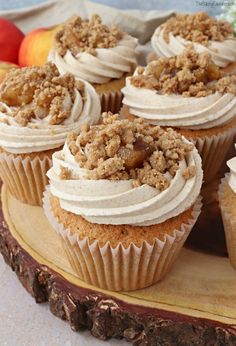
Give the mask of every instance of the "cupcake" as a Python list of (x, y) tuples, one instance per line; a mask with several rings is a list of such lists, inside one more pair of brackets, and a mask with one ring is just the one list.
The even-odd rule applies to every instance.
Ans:
[(23, 202), (33, 205), (41, 205), (43, 192), (47, 183), (46, 171), (51, 167), (51, 159), (53, 152), (63, 146), (67, 136), (72, 131), (79, 132), (82, 123), (86, 122), (90, 124), (97, 123), (100, 117), (101, 109), (99, 98), (93, 87), (89, 83), (76, 80), (70, 73), (60, 76), (56, 66), (50, 62), (41, 67), (29, 67), (10, 71), (0, 86), (0, 177), (14, 196)]
[(126, 79), (126, 86), (121, 90), (124, 94), (123, 105), (123, 115), (130, 118), (139, 117), (143, 118), (149, 123), (153, 125), (168, 126), (173, 127), (187, 138), (193, 141), (202, 157), (204, 176), (205, 181), (210, 181), (215, 177), (223, 162), (233, 140), (236, 132), (236, 75), (225, 76), (221, 70), (214, 64), (209, 53), (197, 53), (192, 46), (188, 46), (183, 53), (175, 57), (167, 58), (160, 58), (151, 62), (145, 67), (138, 67), (133, 76)]
[(76, 77), (90, 82), (95, 88), (101, 99), (102, 111), (109, 111), (118, 112), (120, 109), (122, 97), (120, 90), (124, 85), (126, 76), (133, 73), (136, 63), (136, 54), (137, 39), (121, 31), (115, 26), (108, 27), (102, 23), (101, 18), (97, 15), (93, 15), (90, 20), (84, 20), (79, 17), (74, 17), (67, 21), (59, 32), (55, 35), (53, 48), (49, 55), (49, 59), (56, 64), (61, 74), (68, 72), (72, 73)]
[(53, 154), (53, 165), (48, 174), (50, 183), (44, 198), (44, 210), (48, 219), (61, 238), (70, 262), (78, 276), (88, 283), (108, 290), (132, 290), (146, 287), (161, 279), (168, 273), (192, 228), (200, 212), (201, 206), (199, 195), (202, 179), (201, 159), (195, 147), (183, 137), (172, 129), (165, 130), (157, 126), (152, 127), (139, 118), (133, 121), (119, 119), (119, 116), (105, 113), (101, 125), (84, 128), (80, 135), (71, 134), (62, 150)]
[(219, 188), (219, 203), (224, 226), (227, 248), (229, 256), (232, 265), (236, 270), (236, 157), (235, 157), (228, 161), (227, 160), (227, 164), (230, 169), (230, 173), (226, 174), (224, 178), (222, 179), (221, 184)]
[(233, 27), (230, 23), (211, 17), (206, 13), (202, 12), (199, 12), (194, 14), (180, 14), (170, 18), (162, 25), (157, 28), (151, 39), (151, 43), (154, 51), (158, 57), (163, 57), (168, 58), (182, 53), (188, 44), (192, 44), (198, 53), (206, 52), (210, 54), (213, 61), (217, 66), (224, 68), (230, 65), (235, 69), (236, 57), (236, 40), (233, 34)]

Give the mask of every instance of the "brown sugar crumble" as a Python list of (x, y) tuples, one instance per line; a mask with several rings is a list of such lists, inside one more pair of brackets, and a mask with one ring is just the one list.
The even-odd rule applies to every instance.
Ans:
[[(68, 136), (67, 143), (72, 154), (81, 167), (89, 170), (85, 178), (96, 180), (100, 179), (119, 180), (133, 179), (133, 186), (139, 186), (143, 184), (147, 184), (162, 191), (168, 188), (171, 178), (174, 177), (179, 167), (179, 163), (193, 150), (193, 145), (184, 141), (181, 135), (170, 128), (164, 130), (158, 126), (151, 126), (144, 122), (144, 120), (139, 118), (132, 121), (125, 119), (120, 119), (118, 114), (106, 113), (102, 113), (103, 123), (97, 126), (86, 126), (82, 131), (78, 137), (73, 133)], [(189, 179), (195, 175), (194, 169), (190, 167), (185, 173), (184, 178)]]
[(186, 169), (184, 171), (182, 175), (186, 180), (187, 180), (195, 176), (196, 172), (196, 168), (195, 166), (191, 166)]
[(64, 25), (61, 30), (56, 33), (54, 40), (55, 44), (55, 48), (59, 55), (64, 56), (67, 50), (71, 51), (71, 53), (75, 56), (80, 52), (86, 52), (96, 56), (96, 48), (111, 48), (116, 46), (119, 40), (122, 40), (123, 34), (114, 24), (110, 27), (103, 24), (101, 18), (97, 15), (93, 15), (90, 20), (83, 20), (80, 16), (75, 16), (68, 20)]
[[(20, 69), (11, 69), (0, 86), (0, 101), (12, 108), (12, 113), (16, 121), (22, 126), (26, 126), (32, 119), (37, 118), (43, 119), (48, 116), (50, 117), (49, 124), (52, 125), (57, 125), (62, 123), (70, 114), (75, 96), (75, 88), (83, 95), (84, 87), (83, 83), (75, 80), (74, 76), (68, 73), (62, 76), (60, 76), (58, 69), (53, 63), (47, 63), (41, 67), (28, 67)], [(72, 103), (65, 108), (64, 99), (69, 96)]]
[(61, 166), (60, 169), (61, 169), (60, 174), (60, 176), (59, 176), (61, 180), (70, 180), (71, 178), (71, 172), (68, 168)]
[(164, 29), (163, 33), (163, 37), (166, 42), (169, 43), (169, 36), (170, 32), (174, 36), (179, 36), (187, 40), (201, 44), (207, 46), (209, 41), (224, 41), (225, 39), (233, 37), (233, 26), (229, 23), (225, 21), (219, 20), (213, 17), (210, 17), (207, 13), (203, 12), (199, 12), (194, 14), (188, 15), (183, 15), (179, 14), (174, 17), (172, 17), (163, 24), (162, 28)]
[(222, 71), (212, 60), (210, 54), (206, 53), (197, 53), (194, 49), (192, 45), (188, 45), (181, 55), (169, 58), (159, 58), (156, 60), (149, 63), (144, 70), (139, 69), (137, 75), (132, 76), (130, 79), (131, 84), (139, 88), (145, 88), (154, 90), (161, 94), (180, 94), (186, 97), (203, 97), (217, 92), (224, 93), (231, 93), (236, 94), (236, 75), (232, 75), (224, 76)]

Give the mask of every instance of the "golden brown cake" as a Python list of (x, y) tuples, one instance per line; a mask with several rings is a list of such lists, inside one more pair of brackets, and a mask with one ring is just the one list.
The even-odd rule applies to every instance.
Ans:
[(97, 126), (85, 127), (79, 136), (71, 134), (68, 138), (63, 150), (53, 154), (54, 163), (48, 174), (50, 184), (44, 199), (44, 207), (45, 213), (52, 225), (61, 237), (70, 261), (78, 276), (89, 283), (104, 288), (114, 290), (130, 290), (145, 287), (159, 280), (169, 272), (176, 257), (195, 222), (200, 211), (200, 206), (198, 198), (202, 182), (201, 159), (193, 145), (172, 129), (165, 130), (157, 126), (153, 127), (139, 119), (133, 121), (121, 120), (119, 116), (105, 113), (103, 117), (103, 123)]
[(101, 109), (100, 101), (94, 88), (89, 83), (76, 80), (70, 73), (60, 76), (57, 67), (50, 62), (41, 67), (31, 67), (11, 70), (0, 85), (0, 177), (16, 198), (26, 203), (34, 205), (41, 205), (43, 192), (47, 183), (46, 171), (51, 167), (51, 158), (54, 151), (62, 147), (69, 132), (74, 131), (78, 133), (82, 122), (95, 123), (99, 122)]

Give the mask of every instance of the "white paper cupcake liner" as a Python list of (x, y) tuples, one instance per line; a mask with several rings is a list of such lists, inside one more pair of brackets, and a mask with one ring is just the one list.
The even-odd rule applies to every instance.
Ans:
[(121, 91), (110, 91), (112, 92), (108, 92), (99, 94), (100, 96), (101, 108), (102, 112), (107, 112), (109, 111), (113, 113), (118, 113), (120, 110), (122, 104), (123, 94), (122, 95)]
[(192, 139), (190, 138), (195, 145), (202, 159), (202, 166), (204, 173), (204, 182), (206, 183), (214, 179), (217, 175), (226, 159), (227, 153), (231, 145), (234, 141), (234, 139), (236, 132), (236, 127), (233, 126), (226, 130), (226, 131), (219, 134), (203, 138)]
[(19, 154), (19, 156), (15, 156), (9, 153), (4, 152), (0, 154), (0, 176), (2, 180), (9, 190), (11, 194), (21, 201), (28, 204), (33, 205), (42, 205), (42, 201), (43, 193), (48, 182), (46, 174), (52, 164), (51, 157), (45, 154), (44, 159), (41, 159), (37, 156), (32, 159), (31, 160), (30, 156), (23, 159)]
[(80, 279), (92, 285), (105, 289), (117, 291), (121, 290), (125, 291), (139, 289), (149, 286), (162, 279), (170, 270), (184, 243), (196, 221), (201, 211), (201, 197), (198, 198), (193, 208), (192, 215), (187, 224), (182, 224), (179, 230), (174, 230), (172, 236), (166, 235), (163, 241), (156, 238), (152, 246), (146, 240), (140, 248), (131, 243), (127, 249), (120, 243), (114, 249), (108, 241), (102, 248), (96, 240), (90, 245), (88, 238), (80, 240), (77, 234), (72, 234), (69, 229), (64, 229), (63, 225), (58, 223), (51, 209), (49, 196), (51, 195), (48, 188), (44, 194), (43, 205), (46, 216), (54, 229), (61, 238), (69, 260), (75, 272)]
[(228, 183), (229, 178), (229, 174), (226, 174), (224, 178), (221, 180), (221, 184), (220, 184), (218, 193), (220, 209), (221, 209), (221, 213), (224, 226), (225, 235), (226, 239), (226, 243), (230, 261), (235, 270), (236, 268), (236, 217), (232, 213), (226, 202), (225, 197), (225, 189)]

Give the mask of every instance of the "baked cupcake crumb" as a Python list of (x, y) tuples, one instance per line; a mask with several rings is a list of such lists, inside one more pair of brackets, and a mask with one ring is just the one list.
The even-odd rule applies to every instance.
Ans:
[[(73, 133), (68, 136), (67, 144), (72, 154), (81, 167), (88, 170), (86, 178), (94, 180), (102, 179), (117, 180), (122, 180), (133, 179), (134, 186), (139, 186), (143, 184), (147, 184), (156, 188), (162, 191), (168, 188), (171, 178), (174, 177), (179, 167), (179, 163), (185, 158), (187, 154), (193, 150), (193, 145), (185, 141), (182, 136), (170, 128), (165, 130), (158, 126), (150, 126), (141, 119), (136, 119), (132, 122), (128, 120), (120, 119), (118, 114), (104, 113), (102, 114), (103, 121), (101, 125), (89, 127), (89, 126), (82, 130), (79, 136)], [(195, 175), (194, 169), (190, 168), (184, 175), (185, 179), (189, 179)]]
[(169, 58), (159, 58), (156, 60), (151, 62), (143, 69), (139, 69), (135, 75), (130, 78), (130, 81), (132, 85), (138, 88), (145, 88), (154, 90), (161, 94), (180, 94), (186, 97), (203, 97), (212, 94), (216, 92), (236, 94), (236, 76), (234, 75), (224, 76), (223, 72), (212, 60), (210, 54), (206, 53), (197, 53), (194, 49), (192, 45), (188, 45), (181, 55)]
[(164, 30), (163, 35), (164, 40), (169, 44), (169, 34), (171, 33), (175, 36), (179, 36), (187, 40), (201, 44), (207, 46), (210, 40), (213, 41), (222, 41), (233, 36), (233, 26), (229, 23), (225, 21), (219, 20), (213, 17), (210, 17), (207, 13), (203, 12), (199, 12), (189, 15), (185, 15), (179, 14), (174, 17), (172, 17), (162, 26)]
[[(20, 69), (11, 69), (0, 86), (0, 101), (12, 108), (12, 115), (20, 126), (26, 126), (32, 119), (50, 117), (49, 124), (52, 125), (57, 125), (62, 123), (69, 116), (75, 96), (75, 88), (83, 95), (84, 87), (84, 83), (80, 81), (76, 81), (73, 75), (68, 73), (62, 76), (60, 76), (58, 69), (53, 63), (47, 63), (41, 67), (28, 67)], [(65, 98), (72, 100), (65, 105)], [(5, 112), (6, 110), (2, 104), (1, 111)]]
[(172, 236), (175, 230), (180, 228), (181, 224), (188, 223), (192, 217), (193, 207), (180, 214), (178, 218), (174, 217), (165, 222), (165, 228), (163, 224), (159, 224), (148, 226), (118, 225), (109, 225), (109, 231), (107, 225), (99, 224), (94, 225), (81, 216), (69, 212), (61, 208), (59, 199), (51, 194), (50, 196), (50, 204), (54, 215), (57, 219), (59, 223), (62, 223), (65, 229), (69, 229), (72, 234), (77, 233), (80, 240), (81, 239), (88, 238), (90, 244), (97, 240), (100, 246), (104, 246), (108, 241), (114, 249), (120, 241), (125, 248), (130, 247), (130, 243), (133, 243), (137, 246), (142, 246), (144, 240), (150, 244), (153, 244), (155, 238), (158, 237), (162, 242), (168, 234)]
[(75, 16), (69, 19), (64, 25), (61, 30), (56, 33), (54, 41), (55, 41), (55, 48), (59, 55), (64, 56), (68, 49), (75, 57), (79, 52), (86, 52), (96, 56), (96, 48), (111, 48), (116, 46), (119, 40), (122, 40), (123, 34), (114, 24), (110, 27), (103, 24), (101, 18), (97, 15), (93, 15), (90, 20), (83, 20), (80, 16)]

